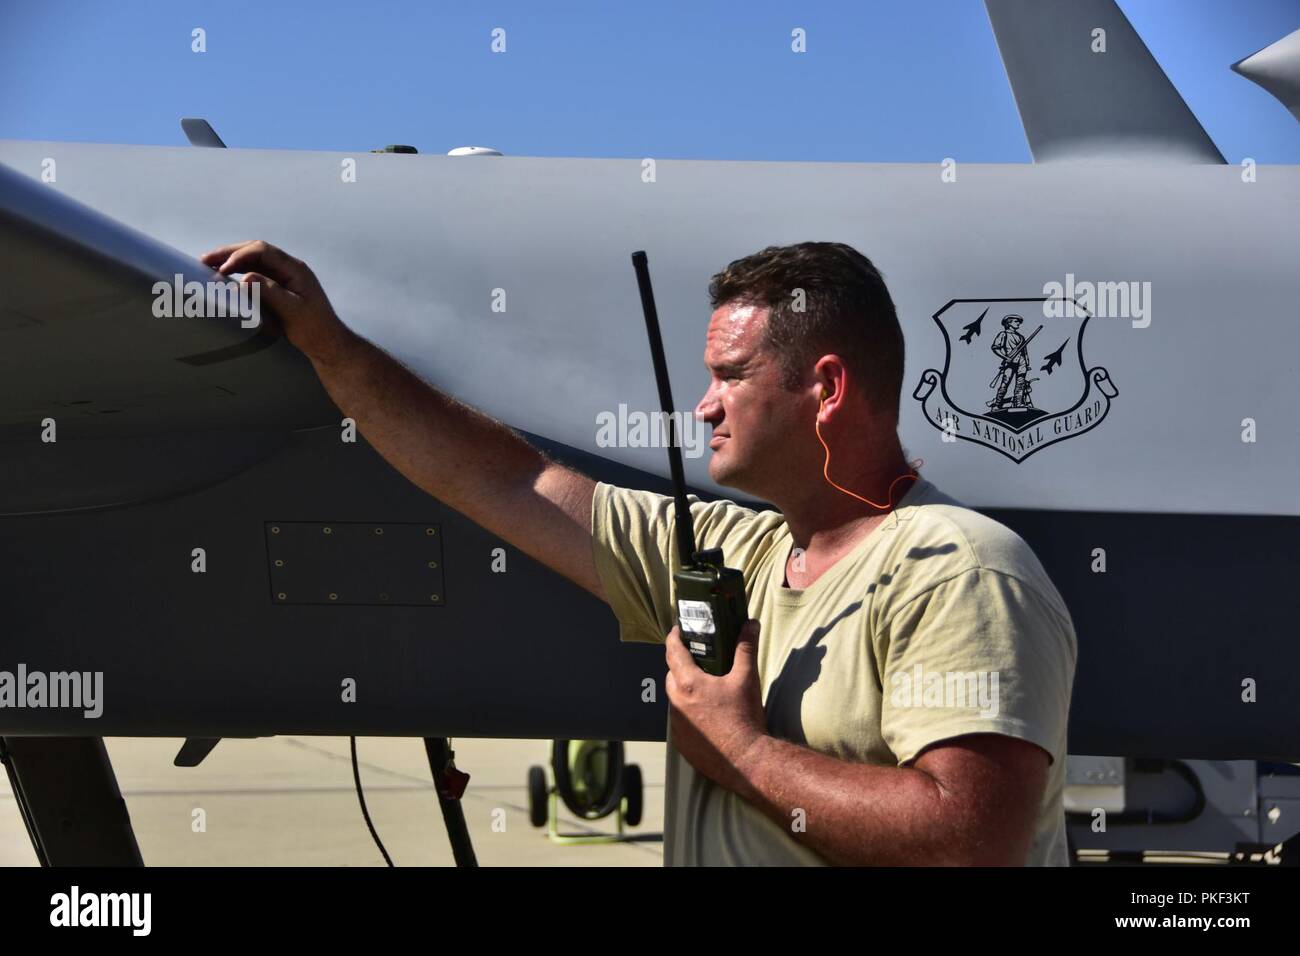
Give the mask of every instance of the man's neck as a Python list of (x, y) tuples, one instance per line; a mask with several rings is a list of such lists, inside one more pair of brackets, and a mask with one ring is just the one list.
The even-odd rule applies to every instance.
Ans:
[(856, 542), (888, 516), (917, 480), (910, 477), (911, 471), (900, 446), (880, 464), (865, 463), (853, 472), (844, 474), (832, 466), (831, 477), (838, 485), (882, 507), (876, 507), (832, 486), (818, 469), (816, 476), (800, 480), (798, 493), (788, 496), (784, 502), (774, 502), (784, 515), (795, 545), (810, 554), (836, 552)]

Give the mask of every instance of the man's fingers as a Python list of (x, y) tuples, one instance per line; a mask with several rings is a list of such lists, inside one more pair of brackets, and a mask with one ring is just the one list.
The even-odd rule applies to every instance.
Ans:
[(274, 280), (264, 275), (254, 272), (246, 272), (243, 279), (245, 283), (256, 284), (260, 289), (260, 295), (271, 307), (275, 312), (282, 314), (296, 305), (299, 301), (298, 297)]
[(287, 254), (278, 248), (261, 241), (255, 241), (236, 249), (217, 270), (223, 274), (260, 270), (282, 282), (290, 275), (294, 263)]
[(242, 241), (218, 247), (202, 254), (199, 258), (204, 263), (214, 267), (218, 264), (225, 261), (234, 251), (244, 246), (251, 244), (254, 241)]
[(282, 250), (262, 240), (255, 240), (250, 242), (238, 243), (212, 250), (201, 257), (202, 261), (224, 275), (241, 272), (258, 271), (290, 289), (301, 285), (303, 265)]

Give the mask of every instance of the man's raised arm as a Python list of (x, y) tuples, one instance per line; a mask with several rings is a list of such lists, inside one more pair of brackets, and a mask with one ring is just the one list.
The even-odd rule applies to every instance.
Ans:
[(370, 444), (411, 482), (470, 519), (604, 600), (592, 553), (591, 526), (594, 480), (552, 461), (503, 424), (432, 387), (384, 351), (348, 329), (336, 315), (314, 273), (302, 262), (262, 240), (222, 246), (201, 256), (203, 262), (225, 274), (244, 273), (244, 281), (259, 282), (263, 301), (270, 305), (291, 342), (308, 356), (328, 393), (344, 414), (353, 419)]

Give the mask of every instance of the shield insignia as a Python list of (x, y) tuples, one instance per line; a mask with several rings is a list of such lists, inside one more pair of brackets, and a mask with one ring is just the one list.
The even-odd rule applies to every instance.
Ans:
[(963, 439), (987, 446), (1018, 463), (1045, 447), (1094, 429), (1104, 418), (1118, 392), (1105, 368), (1087, 366), (1082, 345), (1091, 314), (1070, 297), (1024, 299), (986, 300), (952, 300), (933, 316), (943, 336), (946, 352), (942, 371), (927, 368), (913, 393), (928, 421), (945, 433), (945, 440)]

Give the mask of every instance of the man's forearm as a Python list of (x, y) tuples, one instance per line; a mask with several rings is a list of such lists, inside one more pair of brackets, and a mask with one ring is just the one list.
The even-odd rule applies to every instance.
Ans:
[(831, 863), (846, 865), (927, 865), (962, 862), (960, 842), (952, 840), (944, 823), (947, 813), (942, 789), (933, 777), (917, 769), (850, 763), (768, 735), (759, 738), (738, 769), (744, 780), (738, 794), (791, 833), (792, 837)]
[(506, 426), (428, 384), (385, 351), (351, 331), (329, 356), (312, 356), (312, 362), (324, 387), (344, 414), (354, 419), (365, 438), (389, 463), (420, 488), (483, 525), (498, 510), (503, 496), (514, 492), (521, 483), (540, 474), (547, 462), (545, 456)]

